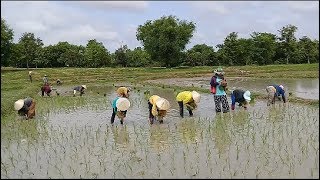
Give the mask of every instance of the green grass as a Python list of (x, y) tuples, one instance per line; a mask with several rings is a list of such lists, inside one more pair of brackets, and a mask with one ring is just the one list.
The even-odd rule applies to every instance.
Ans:
[[(13, 104), (15, 100), (28, 96), (35, 98), (38, 103), (38, 107), (46, 102), (37, 94), (40, 90), (43, 76), (47, 74), (50, 82), (54, 83), (56, 79), (61, 79), (64, 85), (78, 85), (85, 84), (89, 86), (103, 84), (122, 83), (147, 84), (142, 81), (163, 78), (173, 78), (194, 77), (198, 77), (206, 75), (211, 75), (213, 70), (217, 67), (202, 66), (204, 67), (161, 68), (47, 68), (31, 69), (33, 72), (33, 83), (29, 83), (28, 70), (24, 68), (1, 68), (1, 117), (11, 116), (15, 112), (13, 108)], [(296, 65), (279, 65), (257, 66), (239, 66), (223, 67), (226, 74), (230, 77), (253, 77), (257, 78), (272, 77), (283, 78), (281, 77), (292, 78), (319, 78), (319, 64), (298, 64)], [(74, 99), (67, 98), (63, 98), (61, 104), (67, 103), (64, 101), (70, 101), (73, 103)], [(204, 92), (208, 91), (200, 88), (191, 88)], [(301, 102), (306, 101), (298, 98), (295, 98), (296, 101)], [(310, 104), (318, 104), (319, 101), (312, 102)], [(262, 95), (254, 95), (254, 97), (262, 97)], [(182, 88), (170, 86), (172, 88)]]

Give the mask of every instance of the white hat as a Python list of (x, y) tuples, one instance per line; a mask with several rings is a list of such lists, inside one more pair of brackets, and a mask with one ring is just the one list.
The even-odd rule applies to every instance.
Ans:
[(22, 108), (24, 104), (24, 100), (22, 99), (20, 99), (14, 103), (14, 108), (17, 112), (18, 111)]
[(86, 85), (82, 85), (83, 88), (86, 89), (87, 89)]
[(280, 88), (284, 90), (284, 86), (283, 85), (279, 85)]
[(192, 91), (192, 97), (196, 103), (199, 103), (200, 101), (200, 94), (198, 92), (194, 91)]
[(117, 109), (118, 107), (118, 111), (125, 111), (129, 109), (130, 105), (130, 101), (126, 98), (124, 98), (120, 97), (117, 101), (116, 104)]
[(170, 108), (170, 104), (166, 99), (162, 98), (158, 98), (156, 101), (156, 105), (159, 109), (160, 110), (168, 110)]
[(250, 95), (251, 95), (250, 91), (245, 91), (245, 93), (243, 95), (244, 99), (249, 102), (250, 101), (251, 101)]

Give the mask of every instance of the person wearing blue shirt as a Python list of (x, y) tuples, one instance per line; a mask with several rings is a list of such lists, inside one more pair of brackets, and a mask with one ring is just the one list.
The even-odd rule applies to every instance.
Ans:
[(282, 96), (282, 99), (285, 104), (286, 102), (284, 86), (282, 85), (269, 85), (271, 86), (267, 86), (266, 90), (268, 94), (268, 100), (267, 105), (269, 106), (270, 104), (274, 104), (275, 102), (275, 98), (278, 97), (281, 101), (280, 96)]
[[(214, 97), (215, 107), (216, 113), (221, 112), (221, 110), (225, 113), (229, 112), (229, 105), (227, 100), (226, 89), (227, 84), (225, 79), (224, 77), (224, 73), (222, 68), (218, 68), (215, 72), (216, 76), (215, 82), (214, 84), (216, 88), (216, 94), (215, 92)], [(222, 109), (221, 107), (222, 105)]]

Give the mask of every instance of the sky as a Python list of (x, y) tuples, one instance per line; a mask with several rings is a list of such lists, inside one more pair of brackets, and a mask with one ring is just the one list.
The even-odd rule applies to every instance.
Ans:
[(36, 37), (42, 39), (45, 46), (58, 43), (60, 41), (67, 41), (73, 44), (85, 46), (90, 39), (96, 39), (100, 42), (111, 52), (113, 52), (125, 43), (131, 49), (142, 45), (136, 38), (136, 30), (139, 25), (143, 25), (146, 21), (159, 19), (163, 16), (173, 15), (182, 20), (193, 21), (196, 25), (196, 29), (192, 38), (186, 48), (189, 49), (195, 45), (204, 43), (214, 47), (218, 44), (223, 43), (224, 38), (232, 32), (238, 32), (239, 38), (249, 38), (252, 32), (267, 32), (279, 35), (278, 31), (284, 26), (291, 24), (298, 27), (296, 38), (307, 36), (312, 39), (319, 39), (319, 1), (1, 1), (1, 18), (5, 19), (10, 28), (14, 29), (14, 42), (18, 42), (19, 39), (24, 32), (30, 32), (34, 33)]

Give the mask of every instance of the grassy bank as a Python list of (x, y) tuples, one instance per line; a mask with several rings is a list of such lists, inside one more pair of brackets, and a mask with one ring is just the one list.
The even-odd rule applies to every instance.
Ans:
[[(83, 84), (92, 85), (125, 82), (144, 84), (142, 81), (163, 78), (194, 77), (209, 76), (216, 67), (184, 67), (182, 68), (57, 68), (31, 69), (33, 72), (33, 83), (29, 83), (28, 70), (26, 69), (8, 68), (1, 68), (1, 116), (2, 118), (10, 116), (14, 113), (13, 106), (13, 102), (18, 99), (28, 96), (33, 97), (41, 103), (45, 103), (40, 96), (36, 95), (40, 90), (42, 82), (42, 78), (45, 74), (48, 75), (49, 81), (53, 82), (57, 79), (61, 79), (65, 85)], [(279, 65), (257, 66), (241, 66), (223, 67), (228, 77), (248, 77), (263, 78), (267, 77), (286, 78), (319, 78), (319, 64), (301, 64), (297, 65)], [(291, 100), (294, 101), (316, 104), (319, 104), (319, 101), (312, 101), (295, 98)], [(257, 98), (263, 98), (263, 95), (255, 94), (253, 95)], [(199, 88), (199, 91), (208, 91)], [(176, 89), (180, 87), (172, 87)]]

